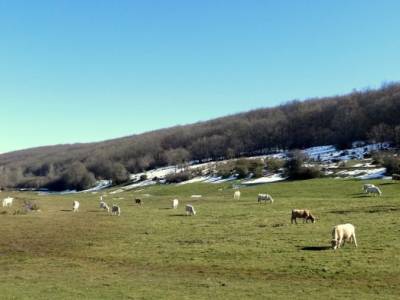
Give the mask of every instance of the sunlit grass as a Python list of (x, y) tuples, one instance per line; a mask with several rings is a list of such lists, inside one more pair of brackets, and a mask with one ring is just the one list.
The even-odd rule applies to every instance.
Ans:
[[(234, 299), (294, 299), (307, 299), (311, 298), (396, 299), (400, 293), (400, 228), (400, 184), (389, 181), (374, 181), (383, 191), (383, 197), (367, 197), (361, 194), (361, 181), (324, 179), (281, 183), (242, 188), (240, 201), (234, 201), (231, 185), (194, 184), (178, 186), (153, 186), (138, 192), (133, 191), (105, 196), (107, 204), (117, 203), (122, 207), (121, 217), (112, 217), (98, 207), (99, 194), (83, 194), (59, 196), (40, 196), (29, 193), (11, 193), (17, 199), (12, 208), (1, 210), (7, 212), (0, 215), (0, 286), (3, 298), (8, 299)], [(327, 248), (330, 244), (332, 225), (347, 222), (354, 223), (359, 248), (350, 244), (335, 252)], [(315, 224), (290, 225), (290, 212), (292, 208), (308, 208), (321, 219)], [(42, 212), (33, 212), (26, 215), (13, 215), (13, 211), (23, 204), (23, 200), (35, 200)], [(276, 199), (273, 204), (257, 204), (257, 193), (270, 193)], [(196, 217), (185, 217), (184, 206), (187, 202), (193, 204), (198, 212)], [(81, 204), (79, 213), (72, 213), (72, 200), (78, 200)], [(181, 200), (178, 210), (170, 209), (173, 198)], [(137, 196), (145, 203), (140, 207), (133, 202)], [(202, 199), (190, 199), (191, 194), (202, 194)]]

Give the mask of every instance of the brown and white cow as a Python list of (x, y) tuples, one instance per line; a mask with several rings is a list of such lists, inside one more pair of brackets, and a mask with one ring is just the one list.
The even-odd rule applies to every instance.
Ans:
[(294, 209), (292, 210), (291, 219), (291, 223), (295, 222), (297, 225), (297, 218), (302, 218), (303, 220), (303, 224), (304, 222), (308, 223), (308, 220), (311, 220), (312, 223), (315, 223), (316, 218), (312, 215), (310, 211), (306, 209)]

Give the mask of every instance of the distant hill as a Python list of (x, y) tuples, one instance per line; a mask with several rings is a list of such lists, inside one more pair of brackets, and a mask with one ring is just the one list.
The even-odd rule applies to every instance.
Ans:
[(400, 84), (390, 84), (376, 90), (356, 91), (346, 95), (298, 101), (294, 100), (273, 108), (264, 108), (198, 123), (153, 131), (141, 134), (94, 143), (48, 146), (7, 153), (0, 155), (0, 187), (49, 187), (54, 189), (75, 188), (81, 189), (93, 184), (96, 179), (112, 179), (117, 183), (124, 182), (128, 177), (128, 173), (138, 172), (151, 168), (182, 163), (191, 160), (220, 159), (266, 153), (275, 149), (293, 149), (330, 144), (345, 147), (355, 140), (385, 141), (390, 140), (399, 146), (400, 142)]

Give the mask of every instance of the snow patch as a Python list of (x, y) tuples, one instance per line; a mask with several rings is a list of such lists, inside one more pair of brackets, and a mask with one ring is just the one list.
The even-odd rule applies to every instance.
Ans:
[(269, 183), (276, 182), (286, 180), (287, 178), (282, 176), (282, 174), (272, 174), (274, 175), (266, 176), (262, 177), (251, 180), (243, 181), (242, 184), (245, 185), (251, 185)]

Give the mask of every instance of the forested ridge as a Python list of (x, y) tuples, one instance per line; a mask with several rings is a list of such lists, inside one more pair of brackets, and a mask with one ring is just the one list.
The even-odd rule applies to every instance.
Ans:
[(389, 140), (398, 145), (400, 144), (400, 83), (386, 85), (376, 90), (355, 91), (346, 95), (298, 101), (294, 100), (273, 108), (264, 108), (189, 125), (173, 127), (97, 143), (77, 144), (49, 146), (17, 151), (0, 155), (0, 188), (13, 187), (46, 187), (54, 189), (74, 188), (83, 189), (93, 184), (96, 179), (113, 179), (114, 183), (121, 183), (127, 180), (129, 174), (153, 168), (195, 160), (230, 158), (265, 153), (278, 149), (299, 149), (312, 146), (331, 144), (344, 147), (357, 140), (382, 141)]

